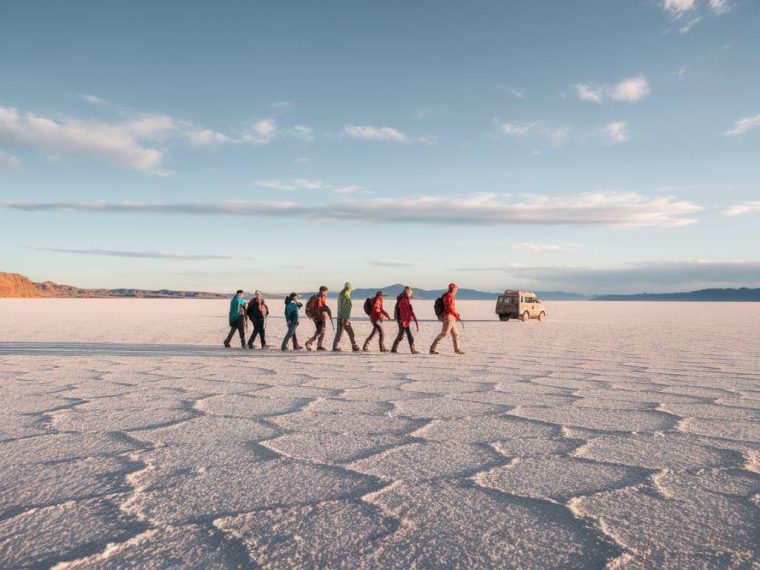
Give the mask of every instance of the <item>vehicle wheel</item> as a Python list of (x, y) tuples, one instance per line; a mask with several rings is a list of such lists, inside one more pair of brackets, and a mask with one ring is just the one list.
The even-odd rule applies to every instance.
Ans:
[(530, 316), (528, 312), (526, 312), (528, 311), (524, 312), (522, 316), (522, 320), (523, 322), (527, 322), (530, 318)]
[(509, 319), (509, 315), (504, 314), (500, 314), (499, 317), (500, 320), (503, 321), (508, 321)]
[(545, 312), (541, 311), (538, 317), (539, 322), (540, 321), (544, 321), (546, 319), (546, 315)]

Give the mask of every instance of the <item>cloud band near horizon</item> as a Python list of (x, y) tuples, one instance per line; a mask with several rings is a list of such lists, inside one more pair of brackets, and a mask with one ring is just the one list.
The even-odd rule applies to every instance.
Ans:
[(0, 201), (1, 207), (30, 212), (67, 212), (223, 216), (247, 216), (281, 218), (297, 218), (318, 222), (397, 224), (401, 223), (445, 225), (562, 225), (628, 228), (637, 227), (679, 227), (696, 221), (691, 215), (702, 210), (701, 206), (669, 196), (652, 197), (630, 192), (596, 192), (565, 196), (551, 197), (543, 195), (522, 196), (518, 198), (503, 194), (475, 194), (453, 197), (428, 196), (358, 200), (345, 200), (331, 204), (312, 206), (283, 201), (195, 203), (82, 202)]

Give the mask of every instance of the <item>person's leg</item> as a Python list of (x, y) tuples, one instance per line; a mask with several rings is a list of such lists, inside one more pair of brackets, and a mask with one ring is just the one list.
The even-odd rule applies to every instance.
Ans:
[(267, 348), (267, 345), (265, 337), (265, 319), (261, 318), (262, 319), (257, 319), (254, 323), (254, 327), (259, 336), (261, 344), (261, 348), (263, 349)]
[(226, 347), (230, 347), (230, 342), (235, 333), (237, 329), (237, 328), (236, 324), (232, 324), (234, 325), (231, 325), (229, 333), (224, 342), (224, 346)]
[(381, 352), (387, 352), (387, 349), (384, 343), (384, 329), (381, 321), (378, 321), (377, 325), (378, 329), (379, 337), (379, 347)]
[(399, 324), (398, 327), (399, 328), (397, 336), (394, 341), (391, 350), (393, 353), (397, 352), (398, 347), (403, 338), (404, 332), (406, 329)]
[(368, 351), (369, 349), (369, 345), (376, 333), (376, 327), (375, 323), (372, 323), (372, 330), (370, 334), (365, 341), (363, 347), (363, 351)]
[(281, 345), (281, 350), (285, 351), (287, 348), (288, 343), (293, 336), (295, 331), (295, 326), (294, 328), (293, 324), (287, 324), (288, 328), (285, 336)]
[(339, 350), (339, 344), (341, 340), (344, 327), (347, 322), (343, 319), (337, 319), (337, 329), (335, 333), (333, 344), (333, 351)]
[(411, 326), (407, 327), (405, 327), (405, 330), (410, 349), (410, 350), (413, 354), (417, 354), (418, 352), (416, 350), (414, 337), (411, 330)]
[(307, 350), (311, 351), (311, 347), (314, 342), (318, 337), (320, 333), (320, 323), (319, 319), (314, 321), (315, 327), (316, 329), (314, 334), (310, 339), (306, 341), (305, 345)]
[(298, 344), (297, 335), (297, 330), (298, 324), (293, 325), (293, 333), (292, 337), (293, 345), (294, 350), (300, 350), (302, 347)]
[(245, 316), (240, 316), (237, 321), (237, 327), (239, 334), (241, 345), (242, 348), (246, 348), (245, 335)]
[(318, 334), (317, 345), (317, 350), (326, 350), (323, 345), (326, 334), (326, 320), (323, 319), (319, 328)]
[(454, 347), (455, 353), (460, 354), (465, 354), (461, 349), (459, 332), (456, 327), (456, 322), (453, 322), (453, 325), (451, 329), (451, 333)]
[(436, 350), (438, 343), (450, 333), (452, 321), (447, 319), (442, 322), (442, 328), (441, 332), (435, 339), (433, 343), (430, 348), (430, 354), (437, 354)]
[(344, 323), (353, 351), (358, 351), (359, 348), (356, 342), (355, 335), (352, 325), (351, 320), (345, 320)]
[(253, 349), (253, 344), (255, 340), (258, 333), (257, 329), (255, 325), (255, 321), (252, 321), (253, 325), (253, 330), (247, 344), (249, 349)]

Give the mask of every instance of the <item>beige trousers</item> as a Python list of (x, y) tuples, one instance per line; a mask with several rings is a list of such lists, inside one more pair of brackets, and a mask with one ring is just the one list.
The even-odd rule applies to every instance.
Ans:
[(456, 327), (456, 319), (452, 317), (447, 317), (442, 322), (442, 329), (440, 334), (435, 339), (431, 347), (431, 350), (435, 350), (440, 341), (444, 339), (447, 336), (451, 334), (455, 351), (460, 351), (459, 332)]

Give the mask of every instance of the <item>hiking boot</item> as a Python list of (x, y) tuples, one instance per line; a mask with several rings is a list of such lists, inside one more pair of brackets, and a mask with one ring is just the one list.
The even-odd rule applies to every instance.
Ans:
[(229, 348), (231, 348), (231, 346), (229, 342), (224, 342), (224, 347)]
[(352, 348), (352, 351), (355, 352), (360, 352), (361, 350), (361, 349), (358, 345), (354, 345)]
[(293, 347), (293, 350), (300, 351), (304, 349), (304, 347), (300, 345), (297, 345)]
[(307, 351), (312, 351), (312, 349), (311, 347), (313, 343), (312, 341), (308, 341), (305, 343), (305, 347)]
[(463, 355), (466, 353), (463, 350), (459, 349), (454, 352), (457, 352), (455, 353), (459, 355)]
[(362, 351), (367, 352), (369, 351), (369, 347), (368, 344), (365, 343), (363, 347), (362, 346)]
[(439, 352), (435, 350), (435, 349), (431, 347), (429, 354), (434, 355), (438, 355), (439, 353)]
[(381, 348), (380, 346), (380, 352), (388, 352), (388, 349), (386, 347), (382, 346)]
[(327, 351), (327, 349), (326, 348), (322, 346), (318, 346), (316, 350), (319, 351)]
[(391, 353), (396, 353), (398, 352), (397, 347), (396, 349), (395, 347), (390, 350)]
[(342, 350), (341, 348), (336, 346), (337, 347), (333, 347), (332, 351), (335, 352), (341, 352)]
[(254, 350), (254, 348), (253, 344), (248, 344), (247, 347), (248, 349), (253, 350)]
[(417, 351), (414, 345), (411, 345), (410, 348), (411, 354), (419, 354), (419, 351)]
[(262, 350), (266, 350), (270, 349), (270, 346), (265, 344), (261, 348)]
[(281, 349), (281, 351), (285, 352), (289, 351), (288, 350), (286, 346), (282, 346)]
[(399, 341), (394, 341), (391, 351), (393, 353), (397, 353), (398, 351)]

